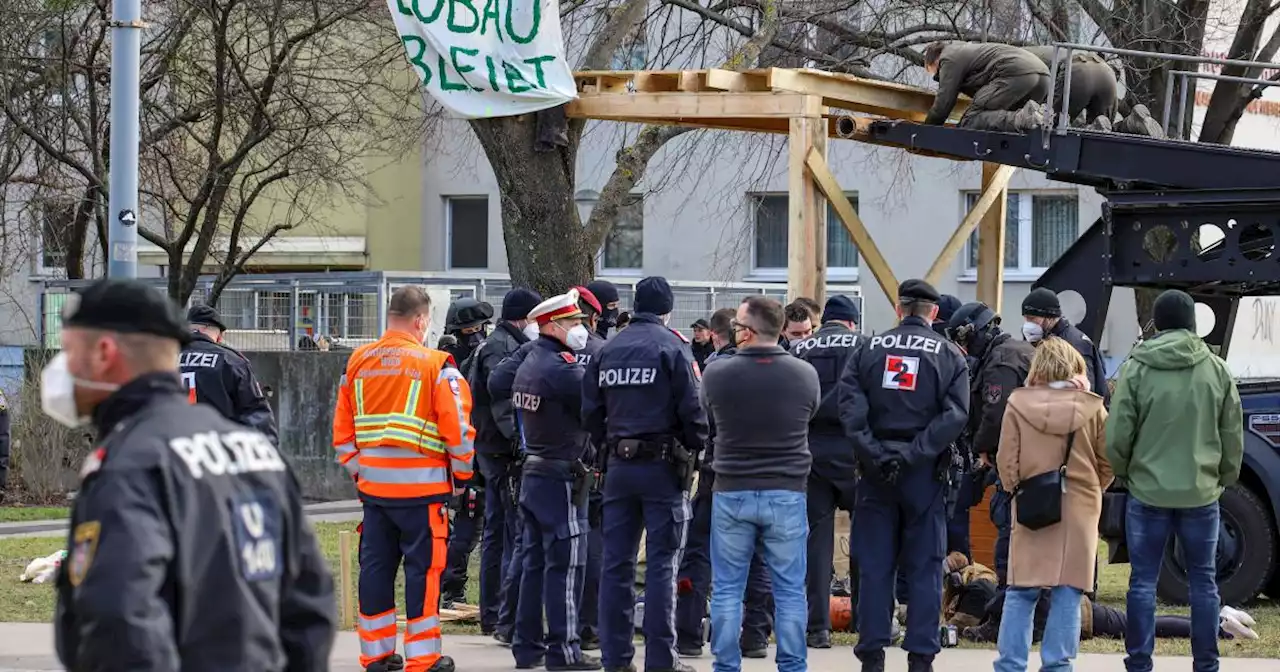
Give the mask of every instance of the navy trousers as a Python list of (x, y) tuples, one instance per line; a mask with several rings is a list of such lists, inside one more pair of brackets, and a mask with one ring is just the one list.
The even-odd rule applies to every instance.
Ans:
[[(677, 642), (682, 647), (701, 647), (703, 643), (702, 621), (706, 616), (711, 584), (710, 547), (710, 534), (714, 472), (705, 468), (700, 472), (697, 492), (692, 502), (692, 518), (689, 525), (688, 537), (679, 572), (679, 586), (676, 612)], [(772, 629), (773, 606), (771, 581), (760, 550), (756, 551), (750, 566), (744, 598), (744, 615), (740, 643), (745, 650), (767, 646)]]
[(942, 573), (940, 569), (944, 557), (945, 523), (944, 485), (937, 477), (934, 464), (907, 468), (893, 486), (865, 477), (859, 484), (854, 517), (858, 542), (854, 546), (859, 568), (859, 599), (857, 605), (857, 619), (860, 636), (854, 652), (862, 660), (878, 658), (890, 643), (896, 578), (900, 568), (908, 593), (907, 629), (903, 647), (907, 652), (931, 659), (940, 649), (938, 620), (942, 599)]
[(507, 483), (512, 483), (516, 486), (504, 485), (506, 495), (502, 500), (507, 535), (505, 543), (509, 545), (509, 550), (504, 548), (506, 559), (499, 590), (498, 613), (495, 628), (496, 632), (510, 639), (513, 635), (515, 620), (519, 602), (519, 595), (524, 566), (523, 537), (524, 513), (519, 504), (519, 492), (523, 477), (519, 469), (513, 465), (509, 470), (515, 480), (508, 479)]
[(1011, 496), (1003, 487), (998, 478), (995, 482), (996, 488), (992, 495), (989, 506), (989, 516), (991, 521), (997, 529), (997, 538), (995, 546), (995, 568), (1000, 588), (1007, 587), (1008, 564), (1012, 519), (1012, 505)]
[(810, 433), (810, 450), (814, 457), (807, 488), (807, 508), (809, 529), (806, 578), (808, 613), (807, 632), (831, 631), (830, 607), (831, 585), (833, 573), (835, 522), (835, 509), (855, 510), (857, 485), (853, 459), (853, 448), (849, 441), (841, 436), (821, 435)]
[(508, 479), (514, 468), (513, 458), (477, 451), (476, 460), (486, 483), (484, 507), (484, 526), (481, 545), (481, 576), (479, 600), (481, 629), (484, 633), (495, 629), (498, 622), (506, 571), (516, 544), (515, 537), (518, 532), (516, 501)]
[(646, 645), (645, 669), (673, 670), (677, 661), (675, 622), (676, 574), (686, 539), (688, 519), (692, 516), (686, 494), (682, 492), (675, 468), (667, 461), (611, 459), (609, 463), (604, 492), (602, 529), (604, 538), (599, 619), (602, 658), (605, 669), (624, 668), (631, 664), (635, 651), (633, 644), (636, 564), (641, 533), (646, 535), (645, 610), (643, 628)]
[[(586, 507), (577, 507), (573, 500), (573, 483), (568, 480), (525, 472), (520, 499), (525, 519), (522, 542), (524, 563), (512, 648), (516, 663), (532, 665), (545, 653), (547, 666), (562, 666), (581, 659), (579, 640), (578, 610), (581, 601), (587, 551), (587, 532)], [(546, 629), (544, 637), (544, 608)]]
[(603, 549), (603, 534), (601, 529), (603, 500), (603, 494), (597, 490), (590, 494), (588, 506), (588, 521), (589, 525), (584, 589), (581, 607), (580, 634), (583, 641), (599, 639), (598, 621), (599, 605), (599, 590)]
[[(483, 530), (485, 508), (482, 497), (487, 496), (487, 490), (485, 494), (477, 493), (477, 500), (473, 505), (465, 501), (459, 502), (452, 519), (452, 528), (448, 544), (446, 565), (442, 578), (441, 592), (446, 598), (465, 602), (465, 592), (467, 583), (470, 557), (480, 542)], [(482, 569), (480, 578), (482, 586), (487, 577)]]

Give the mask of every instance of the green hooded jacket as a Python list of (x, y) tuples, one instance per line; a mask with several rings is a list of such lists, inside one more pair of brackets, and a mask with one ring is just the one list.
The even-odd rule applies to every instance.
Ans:
[(1238, 481), (1243, 457), (1243, 413), (1236, 385), (1224, 362), (1211, 352), (1199, 336), (1188, 330), (1168, 330), (1138, 345), (1121, 371), (1115, 389), (1106, 428), (1107, 455), (1117, 478), (1127, 481), (1130, 494), (1147, 505), (1165, 508), (1191, 508), (1205, 506), (1218, 500), (1224, 488)]

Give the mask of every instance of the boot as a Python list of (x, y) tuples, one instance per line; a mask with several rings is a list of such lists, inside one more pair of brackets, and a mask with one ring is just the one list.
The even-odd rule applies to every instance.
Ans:
[(589, 671), (602, 670), (602, 665), (599, 659), (591, 656), (583, 655), (579, 660), (568, 662), (562, 665), (546, 665), (547, 672)]
[(608, 668), (603, 671), (605, 672), (638, 672), (633, 664), (628, 664), (622, 667)]
[(680, 662), (676, 661), (673, 667), (668, 669), (656, 669), (648, 670), (645, 672), (698, 672), (695, 668)]
[(1031, 100), (1026, 103), (1023, 107), (1014, 114), (1013, 120), (1014, 130), (1017, 132), (1029, 132), (1044, 123), (1045, 114), (1043, 106), (1038, 102)]
[(1088, 126), (1092, 130), (1096, 130), (1106, 132), (1112, 132), (1113, 128), (1111, 120), (1105, 116), (1099, 116)]
[(580, 649), (583, 651), (592, 651), (600, 649), (600, 640), (597, 634), (589, 633), (588, 634), (580, 636)]
[(497, 630), (493, 634), (493, 638), (501, 645), (505, 647), (510, 647), (512, 642), (512, 635), (509, 631)]
[(1166, 137), (1160, 124), (1153, 119), (1146, 105), (1138, 104), (1133, 107), (1130, 116), (1124, 120), (1125, 132), (1161, 139)]
[(806, 643), (809, 648), (820, 649), (830, 649), (832, 645), (830, 637), (830, 632), (826, 630), (812, 632), (807, 634)]
[(366, 672), (398, 672), (404, 669), (404, 662), (402, 657), (397, 654), (393, 654), (383, 659), (374, 662), (365, 668)]
[(933, 672), (933, 656), (928, 656), (916, 654), (908, 654), (908, 672)]
[(448, 656), (441, 656), (431, 668), (429, 668), (428, 672), (455, 672), (456, 668), (455, 664), (452, 658)]
[(759, 659), (763, 659), (767, 657), (768, 642), (740, 641), (741, 654), (744, 658)]
[(879, 651), (857, 654), (862, 664), (861, 668), (861, 672), (885, 672), (885, 658), (883, 650)]
[(515, 668), (519, 670), (526, 670), (539, 668), (545, 666), (545, 654), (537, 657), (532, 661), (528, 663), (523, 663), (517, 662)]
[(455, 603), (465, 603), (465, 588), (453, 587), (445, 587), (441, 594), (440, 603), (441, 601), (441, 608), (447, 609), (451, 609)]
[(703, 652), (703, 646), (686, 643), (684, 644), (677, 644), (677, 652), (680, 657), (700, 657)]
[(980, 626), (964, 628), (961, 634), (964, 639), (975, 642), (994, 643), (998, 641), (999, 628), (997, 623), (993, 619), (989, 619)]

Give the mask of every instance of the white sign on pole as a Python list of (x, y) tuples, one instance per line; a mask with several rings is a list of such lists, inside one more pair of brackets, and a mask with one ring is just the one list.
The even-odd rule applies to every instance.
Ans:
[(386, 0), (411, 65), (431, 96), (458, 118), (482, 118), (518, 115), (554, 107), (576, 98), (576, 87), (565, 55), (557, 0)]

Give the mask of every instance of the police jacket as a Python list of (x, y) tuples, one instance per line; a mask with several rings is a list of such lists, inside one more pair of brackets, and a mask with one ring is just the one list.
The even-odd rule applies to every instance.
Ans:
[(472, 418), (476, 431), (476, 448), (480, 453), (505, 454), (511, 452), (512, 442), (516, 436), (514, 421), (515, 413), (508, 394), (500, 400), (495, 400), (490, 393), (488, 385), (489, 377), (502, 361), (510, 356), (529, 340), (521, 331), (509, 322), (502, 321), (472, 355), (464, 373), (473, 394)]
[(512, 424), (513, 438), (519, 440), (519, 414), (511, 404), (513, 387), (518, 370), (538, 341), (534, 340), (523, 344), (513, 353), (498, 363), (488, 377), (487, 388), (492, 403), (496, 405), (507, 404), (512, 410)]
[(525, 449), (529, 455), (553, 460), (574, 461), (586, 458), (587, 434), (582, 428), (581, 417), (583, 367), (577, 363), (574, 352), (556, 339), (544, 335), (532, 343), (527, 356), (520, 365), (512, 389), (512, 399), (519, 415)]
[(637, 312), (627, 328), (614, 335), (587, 367), (583, 387), (583, 417), (595, 445), (608, 446), (620, 439), (628, 438), (654, 440), (673, 438), (679, 440), (685, 450), (696, 455), (704, 449), (708, 434), (707, 416), (699, 400), (698, 388), (700, 375), (688, 344), (664, 326), (659, 316)]
[[(702, 467), (705, 471), (710, 472), (712, 467), (712, 463), (715, 432), (714, 426), (709, 426), (708, 437), (702, 460)], [(736, 345), (731, 344), (726, 345), (708, 356), (706, 362), (707, 366), (718, 360), (733, 356), (737, 351)]]
[(850, 357), (839, 383), (840, 416), (846, 435), (852, 440), (859, 463), (874, 473), (878, 464), (888, 457), (896, 456), (911, 466), (934, 465), (938, 457), (962, 432), (968, 417), (969, 399), (969, 374), (959, 349), (933, 331), (929, 323), (921, 317), (910, 316), (903, 319), (899, 326), (884, 333), (864, 338)]
[(1109, 407), (1110, 397), (1110, 391), (1107, 381), (1105, 365), (1101, 353), (1089, 337), (1065, 318), (1060, 318), (1050, 331), (1050, 335), (1062, 338), (1072, 345), (1082, 356), (1086, 363), (1087, 375), (1093, 392), (1103, 397), (1104, 404)]
[(979, 454), (995, 455), (998, 449), (1003, 417), (1007, 401), (1013, 390), (1024, 385), (1028, 374), (1031, 360), (1034, 355), (1034, 347), (1028, 342), (1012, 338), (1012, 334), (1002, 333), (993, 338), (987, 347), (980, 355), (974, 374), (970, 403), (971, 415), (968, 425), (972, 433), (974, 450)]
[(191, 341), (180, 354), (179, 365), (190, 401), (209, 404), (225, 417), (260, 431), (274, 442), (279, 442), (276, 422), (269, 404), (245, 357), (231, 348), (218, 344), (200, 332), (193, 332)]
[(575, 357), (577, 362), (585, 367), (601, 352), (607, 340), (603, 337), (599, 336), (596, 332), (591, 332), (586, 345), (584, 349), (575, 353)]
[(127, 384), (94, 409), (93, 422), (103, 442), (85, 460), (80, 488), (72, 509), (67, 559), (58, 571), (55, 625), (57, 655), (69, 670), (181, 670), (185, 672), (244, 670), (327, 670), (337, 619), (332, 577), (304, 514), (299, 488), (292, 472), (271, 441), (258, 432), (228, 420), (207, 406), (189, 404), (177, 375), (149, 374)]
[(848, 361), (859, 341), (860, 336), (839, 322), (827, 322), (809, 338), (792, 343), (791, 352), (794, 356), (811, 364), (817, 372), (821, 389), (821, 402), (810, 428), (811, 433), (843, 433), (840, 421), (838, 397), (838, 383)]

